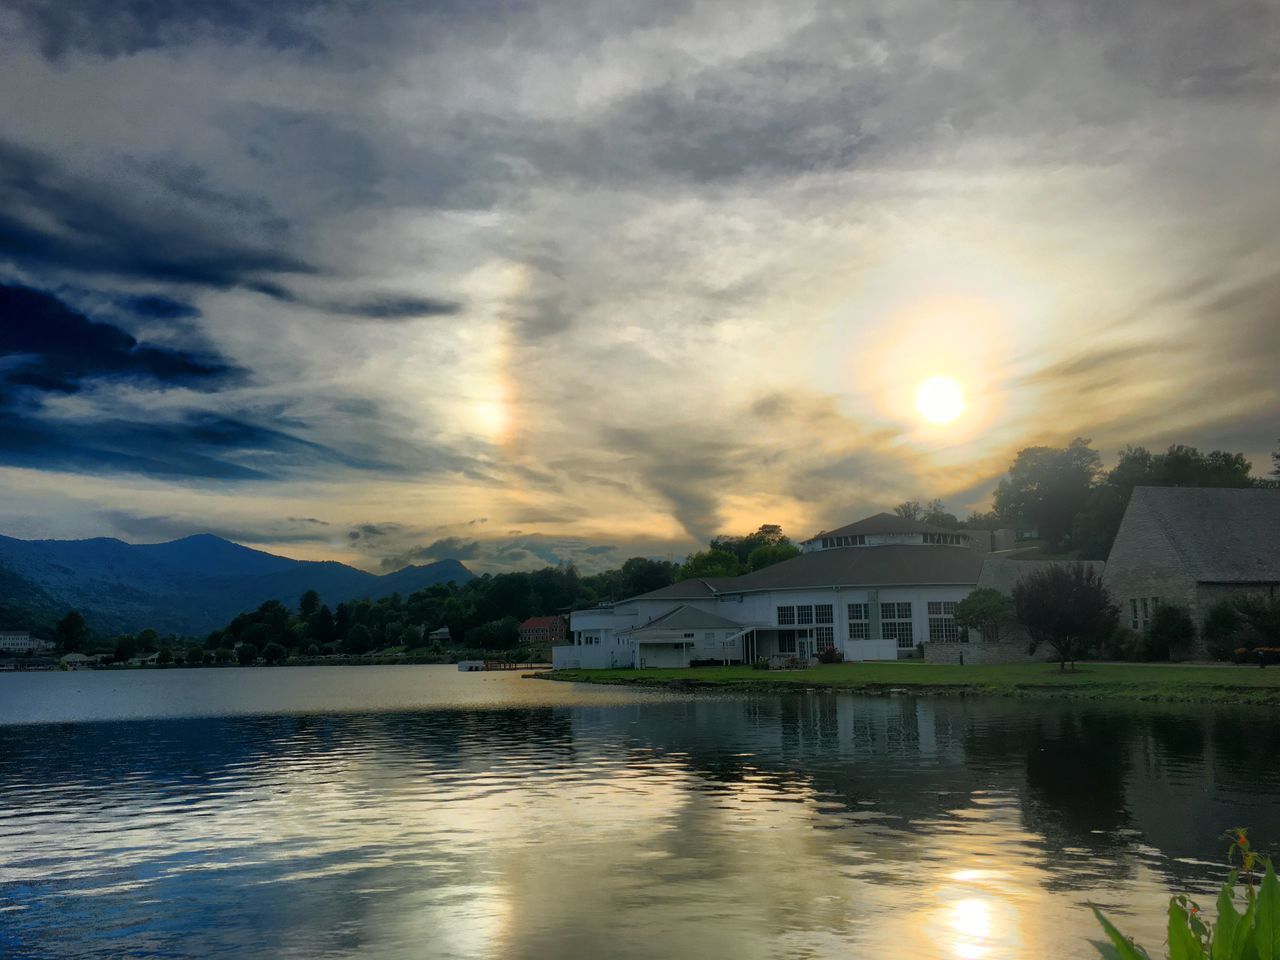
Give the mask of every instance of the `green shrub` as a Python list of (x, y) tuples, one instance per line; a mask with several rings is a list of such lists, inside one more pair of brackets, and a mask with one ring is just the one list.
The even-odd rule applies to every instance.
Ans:
[(816, 656), (817, 660), (823, 664), (834, 664), (844, 662), (843, 652), (838, 647), (832, 646), (819, 650)]
[(1157, 661), (1186, 659), (1193, 653), (1196, 634), (1194, 623), (1186, 609), (1175, 604), (1158, 603), (1153, 613), (1144, 635), (1145, 659)]
[(1249, 644), (1243, 642), (1244, 624), (1239, 612), (1234, 604), (1224, 600), (1213, 606), (1209, 611), (1202, 626), (1202, 634), (1208, 654), (1216, 659), (1224, 660), (1233, 658), (1233, 652), (1238, 648), (1247, 648)]
[(768, 659), (763, 658), (759, 658), (752, 661), (751, 668), (754, 670), (770, 670), (770, 665)]
[[(1185, 895), (1171, 897), (1168, 910), (1167, 960), (1280, 960), (1280, 883), (1271, 863), (1252, 850), (1245, 829), (1238, 828), (1227, 835), (1231, 840), (1228, 856), (1233, 865), (1238, 858), (1244, 881), (1243, 896), (1237, 894), (1238, 873), (1232, 871), (1217, 898), (1217, 921), (1211, 923), (1195, 901)], [(1094, 912), (1110, 942), (1096, 945), (1101, 956), (1116, 960), (1152, 960), (1149, 953), (1124, 935), (1095, 907)], [(1262, 883), (1255, 888), (1255, 873), (1260, 865), (1263, 869)]]

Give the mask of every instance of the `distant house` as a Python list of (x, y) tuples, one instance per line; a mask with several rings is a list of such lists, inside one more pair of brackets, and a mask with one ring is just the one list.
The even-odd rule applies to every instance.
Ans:
[(96, 666), (98, 663), (97, 658), (86, 655), (82, 653), (69, 653), (60, 658), (60, 662), (67, 670), (74, 670), (87, 669)]
[(568, 625), (566, 620), (562, 615), (531, 617), (519, 625), (519, 639), (521, 644), (527, 645), (544, 643), (555, 644), (564, 640), (568, 633)]
[(428, 642), (442, 645), (451, 643), (451, 634), (448, 626), (442, 626), (431, 631), (427, 636)]
[(28, 631), (11, 631), (0, 631), (0, 655), (45, 655), (53, 653), (55, 645), (50, 641), (43, 640), (32, 637)]
[(138, 666), (156, 665), (158, 662), (159, 654), (156, 650), (155, 652), (141, 654), (132, 658), (127, 662), (131, 665)]
[(1122, 623), (1134, 630), (1145, 629), (1159, 603), (1175, 603), (1188, 609), (1194, 622), (1202, 625), (1206, 614), (1218, 602), (1241, 594), (1264, 593), (1274, 595), (1280, 587), (1280, 490), (1264, 489), (1135, 487), (1107, 561), (1104, 582), (1121, 608)]

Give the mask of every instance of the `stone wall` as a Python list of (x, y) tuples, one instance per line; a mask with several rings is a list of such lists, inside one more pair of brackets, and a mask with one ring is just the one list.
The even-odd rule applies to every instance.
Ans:
[(1001, 641), (996, 642), (942, 643), (923, 643), (924, 657), (926, 663), (959, 664), (962, 656), (964, 665), (980, 665), (1014, 663), (1038, 663), (1053, 659), (1052, 648), (1041, 647), (1035, 654), (1028, 654), (1026, 641)]

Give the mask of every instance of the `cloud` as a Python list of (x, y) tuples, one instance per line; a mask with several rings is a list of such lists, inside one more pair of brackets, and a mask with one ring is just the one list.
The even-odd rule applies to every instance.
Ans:
[(271, 522), (228, 524), (203, 518), (141, 513), (125, 510), (103, 510), (98, 513), (113, 529), (131, 540), (146, 542), (179, 539), (196, 534), (207, 533), (240, 543), (257, 543), (302, 544), (327, 542), (331, 536), (321, 528), (330, 526), (326, 522), (312, 518), (289, 518), (284, 522)]
[(120, 307), (140, 317), (163, 320), (181, 320), (192, 319), (200, 316), (200, 310), (193, 305), (164, 295), (150, 294), (121, 297), (118, 301)]
[(312, 11), (333, 5), (327, 0), (274, 0), (269, 4), (231, 0), (212, 4), (199, 0), (172, 0), (160, 5), (142, 0), (88, 0), (71, 5), (54, 0), (16, 0), (14, 8), (47, 58), (58, 60), (74, 50), (109, 58), (125, 56), (165, 46), (196, 43), (255, 43), (273, 49), (298, 49), (315, 54), (324, 49), (319, 36), (307, 28), (305, 16)]
[(0, 211), (0, 254), (23, 266), (112, 275), (158, 282), (185, 283), (221, 288), (247, 285), (268, 292), (276, 288), (262, 277), (278, 273), (306, 274), (315, 268), (281, 250), (287, 228), (261, 201), (224, 194), (206, 187), (202, 170), (121, 162), (113, 172), (113, 182), (77, 176), (66, 171), (53, 156), (0, 140), (0, 185), (8, 199)]
[[(178, 385), (199, 389), (213, 389), (244, 373), (221, 357), (143, 344), (122, 329), (106, 323), (92, 321), (51, 294), (21, 286), (0, 284), (0, 376), (0, 384), (69, 394), (78, 392), (87, 381), (102, 379), (125, 380), (141, 385), (158, 387)], [(169, 302), (158, 306), (167, 316), (176, 316)], [(154, 298), (144, 298), (156, 316)]]
[(415, 547), (396, 555), (383, 558), (380, 565), (383, 570), (397, 570), (409, 565), (437, 562), (448, 559), (466, 561), (480, 556), (481, 546), (478, 541), (466, 541), (457, 537), (446, 537), (428, 544)]

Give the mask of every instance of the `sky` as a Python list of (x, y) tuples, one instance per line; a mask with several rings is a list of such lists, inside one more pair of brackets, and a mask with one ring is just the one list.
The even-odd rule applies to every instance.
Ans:
[[(635, 555), (680, 557), (711, 536), (778, 522), (798, 540), (911, 498), (941, 497), (955, 513), (981, 508), (1018, 448), (1087, 436), (1109, 461), (1125, 443), (1243, 451), (1265, 475), (1280, 426), (1280, 7), (1268, 0), (1059, 0), (719, 3), (490, 2), (13, 0), (0, 11), (0, 533), (21, 538), (112, 536), (145, 543), (208, 531), (293, 557), (341, 560), (376, 572), (451, 557), (484, 572), (570, 561), (591, 572)], [(929, 377), (948, 377), (963, 392), (965, 412), (942, 425), (916, 411), (915, 390)]]

